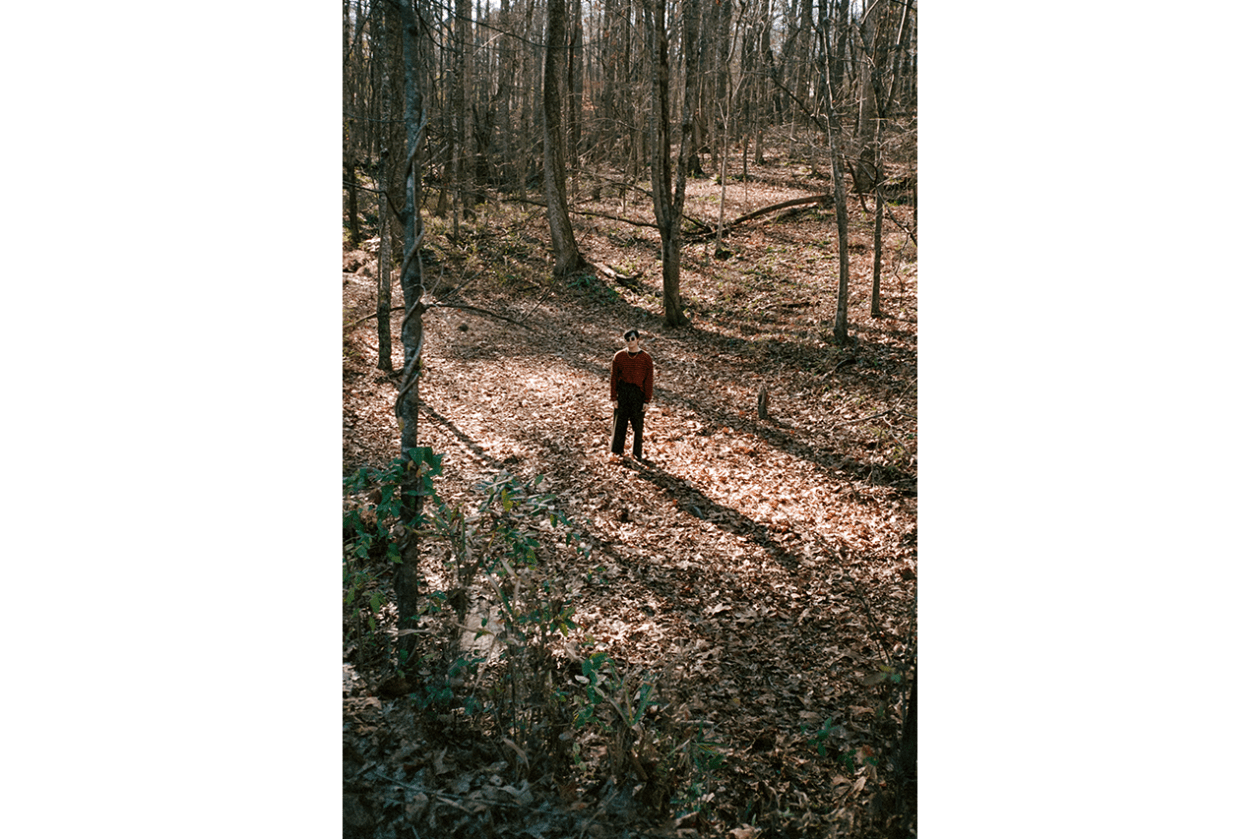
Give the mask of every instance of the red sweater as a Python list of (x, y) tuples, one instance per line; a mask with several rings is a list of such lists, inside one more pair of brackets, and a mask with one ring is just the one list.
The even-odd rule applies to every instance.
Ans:
[(624, 382), (635, 384), (643, 390), (646, 403), (652, 399), (654, 366), (652, 359), (645, 350), (632, 354), (624, 348), (615, 354), (612, 364), (611, 381), (611, 398), (616, 400), (618, 384)]

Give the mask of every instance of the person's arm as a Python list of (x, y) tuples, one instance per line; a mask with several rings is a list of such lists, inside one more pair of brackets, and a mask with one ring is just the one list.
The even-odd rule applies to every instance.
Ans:
[(653, 394), (654, 363), (649, 355), (648, 357), (648, 367), (644, 385), (645, 403), (650, 402)]
[(618, 362), (617, 356), (614, 356), (613, 362), (611, 366), (611, 399), (616, 402), (617, 399)]

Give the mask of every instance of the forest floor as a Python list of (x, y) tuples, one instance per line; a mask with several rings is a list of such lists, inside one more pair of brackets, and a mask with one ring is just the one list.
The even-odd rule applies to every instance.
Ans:
[[(568, 778), (521, 769), (527, 758), (458, 710), (439, 717), (349, 647), (344, 671), (346, 836), (624, 836), (880, 836), (892, 831), (890, 769), (896, 753), (916, 647), (917, 509), (917, 268), (915, 244), (898, 225), (885, 221), (880, 318), (870, 317), (874, 198), (850, 196), (850, 336), (843, 349), (831, 340), (838, 270), (834, 211), (808, 204), (744, 221), (724, 236), (725, 258), (714, 260), (712, 238), (691, 238), (684, 251), (681, 290), (690, 324), (665, 327), (656, 230), (606, 217), (652, 222), (650, 195), (575, 189), (573, 224), (584, 257), (634, 279), (617, 280), (596, 272), (560, 281), (552, 279), (544, 209), (510, 201), (480, 206), (453, 245), (446, 220), (429, 221), (425, 274), (439, 284), (461, 286), (455, 299), (516, 322), (458, 309), (433, 309), (425, 316), (420, 442), (445, 456), (438, 493), (473, 508), (476, 484), (506, 470), (524, 480), (541, 476), (589, 552), (579, 561), (555, 551), (550, 569), (571, 593), (583, 655), (606, 651), (630, 688), (653, 678), (652, 718), (638, 724), (672, 730), (675, 751), (695, 757), (679, 789), (655, 791), (645, 777), (595, 770), (614, 748), (605, 743)], [(370, 243), (344, 255), (344, 473), (385, 466), (398, 455), (394, 377), (377, 368), (375, 249)], [(631, 326), (641, 329), (656, 366), (655, 397), (646, 415), (645, 464), (610, 457), (609, 363)], [(724, 219), (831, 189), (807, 164), (771, 163), (728, 187)], [(716, 223), (720, 187), (708, 178), (688, 182), (688, 215)], [(434, 552), (421, 557), (421, 591), (449, 588), (451, 571)], [(393, 369), (401, 369), (400, 313), (394, 312)], [(888, 216), (912, 226), (911, 207), (892, 205)], [(769, 418), (757, 418), (760, 389), (769, 397)], [(583, 671), (571, 669), (568, 685), (580, 693)]]

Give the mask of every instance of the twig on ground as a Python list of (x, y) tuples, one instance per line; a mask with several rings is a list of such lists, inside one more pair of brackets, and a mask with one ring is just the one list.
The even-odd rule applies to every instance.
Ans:
[[(379, 317), (380, 312), (374, 312), (364, 317), (359, 319), (345, 327), (347, 329), (352, 329), (369, 320)], [(398, 306), (390, 309), (389, 313), (404, 311), (404, 307)]]
[(413, 792), (422, 793), (471, 813), (458, 802), (470, 802), (474, 804), (492, 806), (498, 805), (533, 811), (539, 811), (539, 807), (507, 800), (468, 796), (451, 793), (404, 782), (393, 778), (378, 769), (373, 769), (371, 773), (394, 786)]
[(917, 417), (906, 413), (897, 409), (889, 409), (878, 413), (856, 419), (842, 421), (838, 424), (843, 425), (854, 424), (879, 418), (891, 414), (897, 414), (917, 421)]

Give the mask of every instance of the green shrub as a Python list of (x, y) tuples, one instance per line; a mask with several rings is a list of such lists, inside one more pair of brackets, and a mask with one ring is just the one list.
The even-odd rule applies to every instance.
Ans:
[[(360, 664), (385, 662), (392, 637), (384, 626), (391, 564), (401, 561), (400, 534), (407, 530), (420, 542), (422, 556), (443, 558), (446, 585), (423, 598), (419, 671), (425, 676), (410, 695), (419, 709), (436, 714), (463, 713), (515, 763), (519, 777), (587, 771), (634, 781), (644, 802), (680, 817), (708, 810), (710, 775), (724, 760), (704, 721), (677, 721), (667, 715), (656, 676), (634, 672), (624, 675), (608, 652), (575, 653), (591, 643), (577, 640), (575, 589), (567, 580), (583, 569), (588, 582), (600, 570), (571, 567), (589, 560), (589, 552), (554, 496), (543, 490), (541, 477), (526, 482), (505, 472), (477, 485), (473, 509), (443, 500), (433, 480), (441, 474), (443, 456), (419, 448), (382, 470), (361, 470), (345, 480), (344, 536), (345, 642)], [(413, 521), (401, 522), (403, 489), (418, 466), (421, 512)], [(605, 746), (606, 761), (591, 760), (597, 745)], [(595, 731), (595, 741), (574, 736), (581, 731)], [(489, 608), (476, 609), (479, 597)]]

